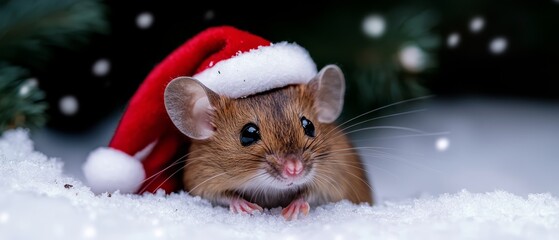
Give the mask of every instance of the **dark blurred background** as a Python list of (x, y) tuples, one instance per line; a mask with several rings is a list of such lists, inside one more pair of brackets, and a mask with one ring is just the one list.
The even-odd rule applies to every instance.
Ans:
[[(327, 63), (340, 64), (349, 82), (348, 101), (357, 102), (345, 112), (350, 115), (400, 100), (428, 94), (451, 97), (466, 95), (482, 95), (545, 99), (558, 99), (559, 34), (556, 25), (559, 20), (559, 2), (552, 0), (530, 1), (495, 1), (473, 0), (436, 1), (324, 1), (318, 4), (303, 4), (293, 1), (285, 1), (269, 7), (228, 3), (211, 3), (199, 2), (195, 5), (179, 1), (135, 1), (131, 3), (120, 1), (93, 1), (45, 0), (44, 2), (67, 2), (68, 7), (77, 2), (97, 2), (101, 4), (83, 7), (76, 14), (94, 16), (98, 18), (83, 21), (98, 22), (105, 21), (106, 26), (81, 33), (87, 41), (75, 47), (70, 46), (73, 42), (50, 47), (51, 53), (47, 61), (33, 65), (25, 61), (34, 56), (21, 55), (11, 63), (25, 66), (29, 73), (28, 77), (36, 80), (48, 103), (46, 126), (60, 131), (77, 132), (88, 129), (113, 111), (120, 111), (154, 65), (191, 36), (208, 27), (226, 24), (250, 31), (273, 42), (284, 41), (296, 42), (308, 49), (320, 68)], [(1, 1), (2, 6), (12, 2), (31, 3), (40, 1), (26, 0)], [(19, 31), (30, 25), (15, 23)], [(63, 21), (58, 24), (73, 24)], [(46, 37), (38, 40), (49, 41)]]
[[(378, 1), (323, 1), (317, 4), (303, 4), (299, 1), (281, 1), (265, 6), (258, 4), (199, 2), (193, 5), (183, 1), (45, 0), (0, 0), (0, 130), (18, 127), (31, 127), (39, 150), (56, 157), (63, 157), (74, 174), (80, 170), (80, 163), (91, 149), (107, 143), (130, 97), (152, 68), (168, 54), (192, 36), (210, 26), (231, 25), (261, 36), (273, 42), (286, 41), (298, 43), (307, 49), (319, 67), (332, 63), (340, 65), (345, 74), (348, 85), (345, 108), (342, 119), (403, 100), (424, 96), (435, 96), (435, 105), (430, 105), (431, 111), (422, 116), (409, 116), (403, 126), (426, 129), (432, 132), (453, 132), (452, 138), (402, 140), (391, 147), (430, 154), (441, 154), (453, 143), (447, 152), (432, 158), (457, 163), (441, 171), (451, 174), (463, 163), (477, 158), (476, 166), (483, 166), (490, 155), (495, 171), (488, 170), (476, 186), (483, 186), (499, 170), (505, 169), (511, 156), (521, 156), (525, 159), (540, 158), (548, 164), (557, 154), (551, 145), (559, 141), (553, 134), (559, 114), (555, 114), (559, 96), (559, 29), (559, 0), (528, 0)], [(394, 184), (417, 190), (448, 180), (448, 176), (432, 179), (422, 186), (412, 185), (433, 172), (424, 171), (408, 182), (400, 182), (381, 177), (374, 182), (381, 185)], [(449, 191), (475, 176), (464, 174)], [(513, 186), (510, 177), (502, 177), (498, 186)], [(402, 164), (391, 169), (396, 175), (409, 176), (408, 172), (398, 172)], [(431, 163), (409, 156), (424, 166)], [(367, 138), (366, 144), (381, 144), (386, 142), (376, 142)], [(546, 140), (544, 145), (534, 142), (537, 138)], [(534, 175), (542, 175), (542, 169), (534, 169)], [(483, 149), (496, 143), (501, 147)], [(550, 125), (537, 131), (531, 131), (545, 125)], [(392, 126), (398, 121), (384, 123)], [(520, 144), (516, 139), (527, 140)], [(445, 165), (433, 164), (444, 169)], [(536, 132), (544, 135), (530, 135)]]

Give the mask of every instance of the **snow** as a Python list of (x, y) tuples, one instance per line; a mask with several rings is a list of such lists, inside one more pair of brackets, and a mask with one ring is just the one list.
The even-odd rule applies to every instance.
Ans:
[(497, 37), (490, 41), (489, 48), (490, 52), (496, 55), (503, 53), (507, 48), (508, 44), (507, 39), (502, 37)]
[(5, 132), (0, 141), (0, 239), (449, 239), (556, 239), (559, 234), (559, 199), (548, 193), (533, 194), (523, 197), (504, 191), (495, 191), (474, 193), (466, 190), (434, 196), (426, 195), (404, 200), (379, 202), (375, 206), (357, 205), (343, 201), (313, 208), (306, 218), (289, 222), (280, 217), (278, 209), (272, 209), (252, 216), (231, 214), (225, 207), (213, 207), (206, 201), (183, 192), (167, 195), (162, 193), (138, 195), (117, 193), (96, 195), (80, 181), (63, 173), (62, 159), (50, 158), (35, 150), (28, 131), (19, 129)]
[(446, 151), (448, 149), (450, 142), (448, 138), (444, 137), (441, 137), (436, 140), (435, 146), (437, 150), (443, 152), (441, 151)]
[(105, 58), (101, 58), (96, 61), (95, 62), (92, 67), (92, 71), (93, 75), (99, 77), (103, 77), (107, 75), (110, 72), (111, 68), (111, 64), (110, 60)]
[(483, 29), (485, 25), (485, 21), (483, 17), (479, 16), (475, 16), (477, 17), (472, 18), (469, 25), (471, 32), (475, 33), (479, 32)]
[(79, 103), (76, 97), (72, 95), (67, 95), (60, 98), (59, 103), (59, 111), (65, 115), (70, 116), (74, 115), (78, 112), (79, 108)]
[(426, 55), (423, 50), (418, 47), (414, 45), (409, 45), (402, 48), (399, 52), (399, 59), (401, 64), (405, 70), (412, 72), (421, 72), (427, 65), (427, 60)]
[(372, 38), (377, 38), (381, 37), (384, 33), (385, 32), (386, 24), (385, 19), (381, 16), (376, 14), (372, 14), (365, 17), (362, 24), (362, 29), (365, 34), (366, 35)]
[(447, 44), (449, 48), (453, 48), (457, 47), (460, 42), (460, 37), (459, 33), (453, 32), (455, 33), (451, 33), (447, 38)]
[(143, 12), (139, 14), (138, 15), (136, 18), (136, 24), (138, 28), (143, 29), (147, 29), (151, 27), (153, 23), (154, 19), (154, 17), (152, 13), (148, 12)]

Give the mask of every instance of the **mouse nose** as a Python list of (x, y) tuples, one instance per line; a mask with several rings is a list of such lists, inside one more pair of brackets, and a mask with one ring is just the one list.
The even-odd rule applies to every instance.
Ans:
[(293, 157), (289, 157), (285, 159), (284, 164), (282, 175), (287, 178), (297, 177), (298, 176), (302, 173), (303, 169), (303, 165), (301, 161), (297, 158)]

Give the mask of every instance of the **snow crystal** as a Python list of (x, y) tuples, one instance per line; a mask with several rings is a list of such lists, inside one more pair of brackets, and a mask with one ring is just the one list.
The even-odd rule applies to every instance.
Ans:
[(111, 67), (111, 61), (105, 58), (101, 58), (101, 59), (96, 60), (92, 67), (92, 71), (93, 75), (99, 77), (103, 77), (107, 75), (110, 71)]
[(469, 25), (471, 32), (475, 33), (479, 32), (484, 28), (485, 24), (485, 20), (481, 16), (477, 16), (473, 18), (472, 18)]
[(503, 53), (507, 48), (508, 43), (506, 38), (500, 37), (499, 37), (492, 39), (489, 45), (489, 49), (491, 53), (495, 54), (495, 55)]
[(139, 14), (138, 15), (136, 18), (136, 24), (138, 28), (143, 29), (147, 29), (151, 27), (153, 23), (154, 19), (154, 17), (152, 13), (148, 12), (143, 12)]
[(441, 137), (437, 139), (435, 145), (436, 149), (441, 152), (446, 151), (448, 148), (450, 143), (448, 138), (445, 137)]
[(399, 52), (399, 59), (401, 64), (407, 71), (414, 72), (421, 72), (427, 65), (427, 59), (426, 55), (423, 50), (418, 47), (414, 45), (409, 45), (402, 48)]
[(456, 33), (451, 33), (447, 38), (447, 44), (449, 48), (453, 48), (457, 47), (460, 42), (460, 36), (459, 34), (455, 32)]
[(525, 198), (503, 191), (476, 193), (465, 191), (437, 196), (427, 196), (403, 201), (378, 203), (374, 206), (358, 205), (343, 201), (313, 208), (307, 217), (294, 221), (286, 221), (279, 215), (280, 209), (272, 209), (251, 216), (232, 214), (225, 207), (215, 207), (205, 200), (182, 192), (167, 195), (162, 192), (141, 195), (116, 193), (95, 195), (81, 182), (62, 173), (62, 162), (58, 159), (53, 159), (33, 150), (33, 144), (25, 130), (7, 131), (0, 140), (0, 239), (307, 239), (526, 239), (553, 239), (559, 236), (559, 199), (547, 193), (529, 195)]
[(76, 97), (72, 95), (67, 95), (59, 99), (59, 109), (61, 113), (68, 116), (75, 115), (79, 109), (79, 103)]
[(386, 23), (383, 17), (379, 15), (375, 14), (371, 14), (364, 18), (362, 25), (362, 29), (365, 34), (370, 37), (375, 38), (381, 37), (384, 34), (386, 26)]

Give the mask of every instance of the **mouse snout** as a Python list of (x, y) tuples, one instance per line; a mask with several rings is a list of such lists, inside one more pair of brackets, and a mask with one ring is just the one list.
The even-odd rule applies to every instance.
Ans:
[(303, 166), (302, 162), (299, 157), (292, 156), (288, 156), (283, 159), (283, 168), (281, 173), (284, 178), (291, 178), (298, 177), (302, 174), (303, 170)]
[(271, 174), (276, 176), (278, 180), (283, 183), (287, 183), (287, 186), (291, 186), (294, 184), (301, 184), (305, 182), (305, 177), (308, 172), (308, 166), (305, 165), (304, 158), (299, 154), (278, 154), (268, 155), (267, 158), (269, 163), (274, 169), (275, 174)]
[(286, 156), (278, 158), (280, 164), (279, 165), (279, 169), (283, 178), (288, 179), (294, 180), (302, 176), (305, 169), (304, 165), (303, 167), (303, 162), (300, 157), (291, 154)]

